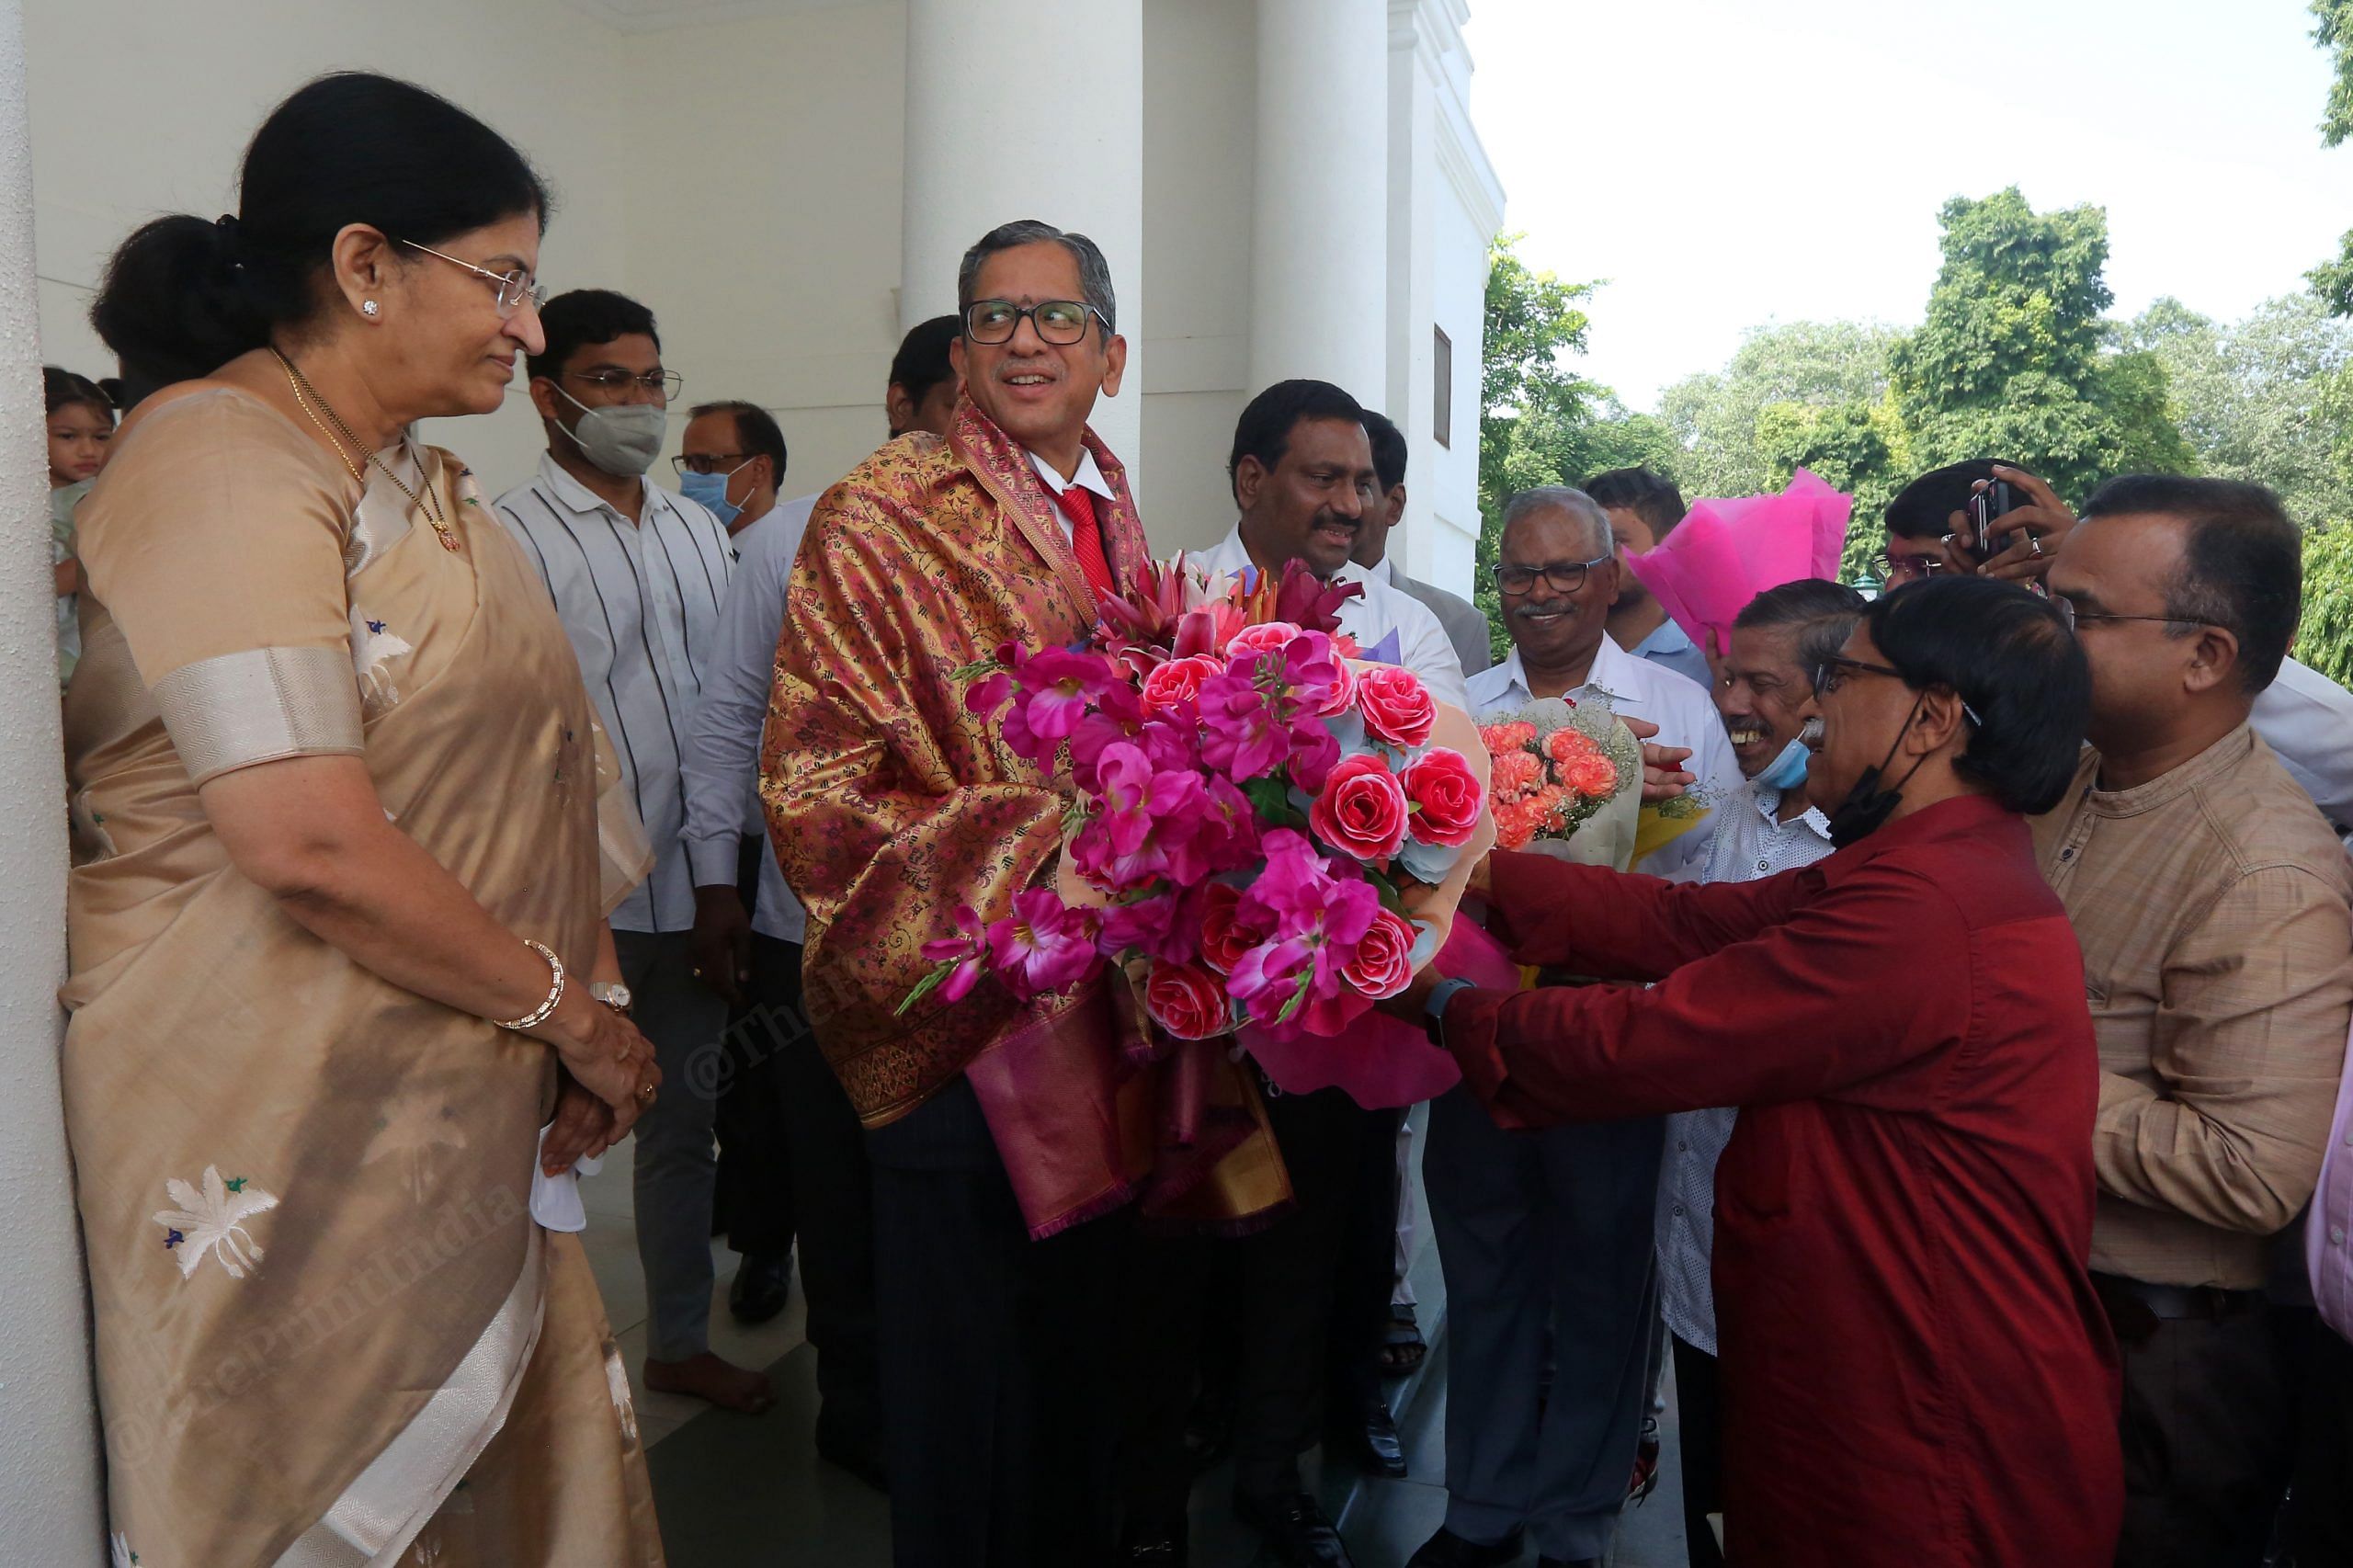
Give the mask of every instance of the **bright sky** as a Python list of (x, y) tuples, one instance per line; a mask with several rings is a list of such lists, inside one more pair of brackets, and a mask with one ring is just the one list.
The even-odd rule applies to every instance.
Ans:
[(1523, 256), (1568, 280), (1609, 279), (1592, 304), (1591, 353), (1580, 368), (1641, 409), (1682, 375), (1722, 367), (1746, 329), (1776, 320), (1872, 318), (1904, 326), (1920, 319), (1938, 263), (1936, 210), (1946, 199), (2018, 185), (2038, 210), (2091, 201), (2109, 210), (2115, 313), (2129, 315), (2168, 292), (2210, 315), (2233, 318), (2269, 295), (2294, 290), (2353, 224), (2353, 144), (2325, 153), (2317, 131), (2329, 78), (2302, 0), (1472, 0), (1473, 119), (1507, 193), (1506, 228), (1526, 231)]

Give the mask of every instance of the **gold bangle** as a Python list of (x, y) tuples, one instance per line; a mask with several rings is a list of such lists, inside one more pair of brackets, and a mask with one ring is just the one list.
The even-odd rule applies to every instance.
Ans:
[(564, 967), (554, 952), (538, 941), (526, 938), (524, 944), (548, 961), (551, 971), (551, 984), (545, 1000), (534, 1012), (521, 1018), (510, 1021), (492, 1020), (496, 1028), (514, 1032), (523, 1032), (538, 1027), (552, 1015), (564, 993), (566, 983)]

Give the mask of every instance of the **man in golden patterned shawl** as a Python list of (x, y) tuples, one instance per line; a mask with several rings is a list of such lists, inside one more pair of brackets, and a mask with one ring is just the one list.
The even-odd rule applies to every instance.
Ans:
[(1236, 1079), (1206, 1088), (1228, 1131), (1215, 1148), (1157, 1150), (1161, 1088), (1154, 1073), (1123, 1066), (1120, 1017), (1099, 982), (1023, 1004), (988, 984), (957, 1004), (897, 1008), (929, 968), (918, 951), (968, 904), (987, 921), (1057, 869), (1069, 786), (1006, 750), (990, 723), (967, 712), (958, 671), (1009, 642), (1033, 648), (1069, 644), (1093, 626), (1097, 597), (1132, 578), (1148, 553), (1120, 462), (1086, 426), (1097, 395), (1116, 394), (1125, 359), (1107, 263), (1086, 238), (1029, 221), (1001, 226), (967, 252), (958, 276), (962, 335), (952, 350), (966, 386), (947, 439), (915, 433), (885, 445), (817, 505), (790, 582), (761, 781), (785, 875), (809, 910), (805, 981), (811, 1021), (867, 1127), (874, 1164), (879, 1328), (898, 1568), (1095, 1568), (1110, 1555), (1107, 1357), (1129, 1201), (1198, 1220), (1238, 1220), (1286, 1196), (1256, 1101)]

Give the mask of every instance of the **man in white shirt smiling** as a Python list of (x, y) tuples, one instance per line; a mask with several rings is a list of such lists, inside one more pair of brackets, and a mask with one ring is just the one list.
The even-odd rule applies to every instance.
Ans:
[[(1424, 1176), (1449, 1296), (1450, 1378), (1446, 1420), (1448, 1506), (1444, 1527), (1412, 1557), (1409, 1568), (1496, 1568), (1518, 1561), (1529, 1535), (1543, 1564), (1598, 1563), (1607, 1554), (1631, 1472), (1648, 1392), (1648, 1350), (1656, 1301), (1652, 1225), (1665, 1123), (1660, 1117), (1505, 1133), (1464, 1085), (1431, 1104)], [(1607, 696), (1615, 712), (1657, 724), (1659, 745), (1686, 748), (1703, 799), (1717, 810), (1734, 805), (1742, 782), (1729, 740), (1706, 687), (1624, 652), (1605, 633), (1620, 572), (1608, 514), (1582, 491), (1547, 486), (1516, 494), (1506, 506), (1496, 578), (1512, 655), (1470, 682), (1476, 717), (1514, 710), (1537, 698)], [(1641, 869), (1688, 879), (1706, 863), (1713, 816), (1652, 854)]]
[(1188, 561), (1216, 580), (1253, 568), (1278, 575), (1294, 559), (1329, 581), (1360, 585), (1363, 597), (1348, 600), (1339, 613), (1340, 630), (1356, 639), (1366, 659), (1402, 665), (1418, 675), (1438, 700), (1469, 708), (1460, 659), (1435, 615), (1425, 605), (1350, 561), (1368, 511), (1381, 500), (1362, 407), (1347, 392), (1326, 381), (1298, 380), (1277, 383), (1254, 398), (1239, 419), (1228, 471), (1241, 517), (1235, 528), (1214, 550)]

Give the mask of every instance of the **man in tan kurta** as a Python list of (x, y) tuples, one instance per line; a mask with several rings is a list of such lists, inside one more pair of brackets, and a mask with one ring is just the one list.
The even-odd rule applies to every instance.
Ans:
[(2123, 1355), (2127, 1512), (2119, 1563), (2249, 1564), (2259, 1558), (2286, 1474), (2292, 1432), (2287, 1382), (2262, 1295), (2276, 1236), (2312, 1196), (2334, 1105), (2353, 996), (2353, 922), (2346, 851), (2248, 722), (2249, 709), (2285, 655), (2300, 609), (2299, 537), (2268, 491), (2211, 480), (2130, 477), (2095, 494), (2048, 577), (2052, 596), (2069, 607), (2096, 681), (2090, 743), (2070, 797), (2035, 824), (2038, 856), (2078, 931), (2103, 1073), (2094, 1153), (2099, 1188), (2091, 1261)]

